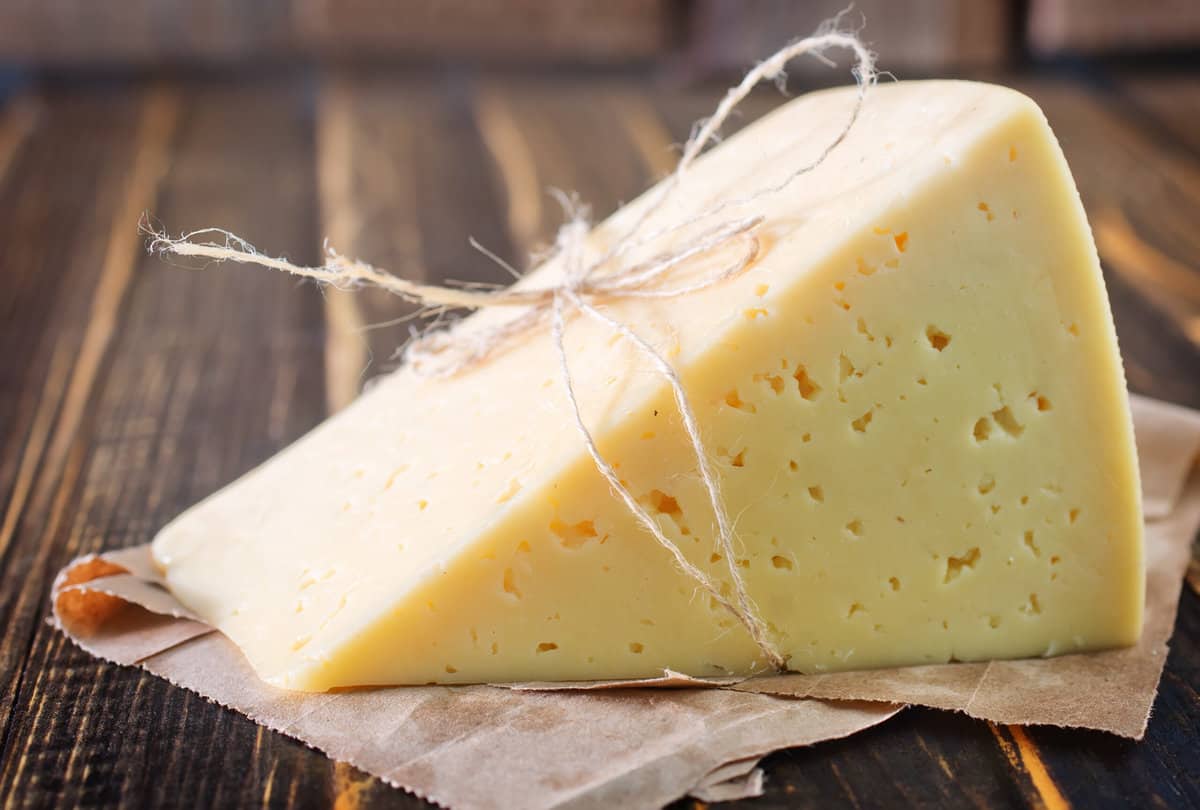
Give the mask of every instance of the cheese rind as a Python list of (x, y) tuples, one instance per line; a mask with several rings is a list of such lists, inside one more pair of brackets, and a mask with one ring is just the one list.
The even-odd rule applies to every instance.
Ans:
[[(746, 273), (718, 287), (672, 301), (614, 300), (604, 309), (662, 348), (681, 373), (737, 528), (738, 570), (791, 669), (811, 671), (1051, 654), (1129, 644), (1140, 634), (1143, 591), (1140, 496), (1127, 399), (1103, 282), (1084, 214), (1059, 148), (1036, 105), (1011, 90), (968, 82), (922, 82), (875, 88), (851, 136), (810, 175), (738, 212), (765, 215), (760, 256)], [(311, 690), (365, 684), (619, 678), (653, 675), (665, 667), (697, 675), (760, 672), (764, 658), (737, 621), (703, 594), (629, 514), (595, 469), (570, 418), (553, 348), (544, 332), (525, 336), (483, 364), (450, 380), (423, 379), (401, 369), (299, 442), (164, 528), (153, 547), (174, 594), (238, 643), (261, 676), (282, 687)], [(668, 390), (629, 347), (586, 318), (571, 320), (566, 340), (578, 397), (603, 454), (691, 561), (728, 583), (730, 570), (713, 543), (713, 517)], [(697, 163), (666, 217), (681, 219), (720, 199), (767, 186), (824, 149), (850, 110), (852, 92), (841, 90), (804, 96), (744, 131)], [(593, 236), (598, 249), (635, 215), (643, 199), (620, 211)], [(552, 263), (529, 278), (543, 284), (562, 270)], [(468, 328), (511, 313), (483, 313)]]

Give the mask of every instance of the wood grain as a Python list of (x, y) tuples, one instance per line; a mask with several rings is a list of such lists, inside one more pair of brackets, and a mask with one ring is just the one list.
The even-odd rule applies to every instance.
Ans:
[[(478, 96), (475, 116), (491, 159), (492, 172), (507, 193), (506, 225), (519, 255), (514, 262), (522, 271), (530, 268), (530, 257), (547, 249), (567, 216), (550, 191), (577, 192), (579, 201), (587, 206), (594, 221), (603, 218), (640, 193), (661, 172), (647, 165), (631, 135), (629, 103), (622, 107), (611, 87), (601, 84), (590, 94), (565, 93), (553, 83), (530, 81), (485, 84)], [(642, 140), (664, 137), (661, 147), (665, 150), (671, 143), (655, 117), (643, 126)], [(642, 107), (638, 112), (652, 117), (652, 111)]]
[[(702, 75), (739, 74), (765, 55), (773, 52), (795, 37), (808, 35), (824, 22), (844, 12), (846, 24), (858, 28), (869, 45), (877, 50), (884, 69), (927, 73), (932, 71), (1003, 66), (1014, 59), (1010, 32), (1023, 13), (1020, 4), (1004, 0), (910, 0), (901, 4), (884, 0), (861, 0), (852, 5), (836, 0), (810, 0), (801, 4), (790, 0), (696, 0), (690, 18), (685, 60), (690, 71)], [(841, 80), (820, 77), (829, 70), (814, 61), (798, 60), (794, 66), (795, 74), (824, 82)]]
[(300, 46), (315, 54), (339, 56), (386, 56), (443, 60), (448, 56), (458, 61), (498, 60), (527, 63), (552, 62), (614, 63), (655, 58), (670, 44), (673, 20), (665, 0), (560, 0), (554, 3), (518, 0), (502, 3), (481, 3), (470, 0), (414, 0), (399, 10), (394, 4), (375, 0), (292, 0), (291, 16)]
[[(136, 671), (99, 664), (43, 624), (49, 578), (75, 553), (145, 542), (179, 511), (250, 469), (352, 397), (364, 379), (387, 369), (405, 328), (361, 329), (411, 311), (384, 294), (333, 295), (256, 268), (176, 268), (138, 251), (137, 215), (147, 207), (172, 231), (210, 224), (231, 228), (268, 252), (316, 263), (326, 235), (338, 249), (414, 278), (503, 282), (506, 274), (466, 244), (468, 233), (516, 266), (551, 239), (562, 217), (545, 187), (575, 189), (602, 216), (673, 166), (672, 147), (710, 107), (717, 91), (668, 92), (623, 79), (480, 78), (459, 72), (393, 76), (343, 71), (313, 82), (294, 77), (237, 85), (191, 79), (155, 88), (123, 85), (43, 92), (14, 142), (0, 184), (0, 404), (0, 555), (0, 677), (7, 700), (0, 705), (0, 792), (9, 806), (416, 808), (424, 803), (215, 705)], [(1090, 732), (992, 727), (957, 714), (915, 709), (851, 739), (777, 753), (766, 759), (766, 795), (745, 807), (1095, 807), (1200, 805), (1200, 777), (1192, 766), (1200, 727), (1200, 597), (1187, 592), (1148, 737), (1139, 745)], [(1154, 93), (1119, 76), (1111, 83), (1035, 79), (1021, 85), (1043, 105), (1067, 152), (1097, 234), (1130, 381), (1135, 388), (1185, 404), (1200, 405), (1200, 361), (1196, 341), (1200, 167), (1194, 123), (1155, 106)], [(766, 93), (753, 99), (744, 121), (779, 103)]]
[[(380, 81), (343, 71), (322, 84), (318, 109), (318, 163), (322, 231), (339, 251), (365, 260), (406, 278), (431, 281), (505, 282), (508, 277), (466, 242), (470, 235), (507, 260), (514, 258), (503, 220), (503, 202), (487, 168), (485, 148), (473, 124), (469, 85), (456, 77), (432, 85), (408, 81)], [(342, 404), (372, 377), (397, 367), (396, 351), (407, 341), (410, 328), (420, 328), (428, 321), (411, 319), (415, 307), (379, 290), (361, 290), (351, 296), (329, 293), (326, 308), (333, 316), (326, 356), (339, 355), (338, 372), (330, 379), (331, 405)]]
[[(80, 424), (127, 290), (137, 236), (127, 219), (151, 201), (172, 112), (170, 100), (153, 93), (137, 98), (119, 97), (111, 107), (125, 113), (121, 123), (83, 148), (73, 148), (80, 126), (101, 113), (104, 102), (67, 98), (43, 122), (21, 163), (4, 178), (5, 209), (17, 213), (4, 221), (0, 235), (16, 248), (6, 251), (5, 278), (10, 296), (0, 344), (6, 358), (3, 404), (4, 444), (4, 514), (0, 522), (0, 552), (3, 556), (0, 651), (0, 674), (6, 695), (13, 695), (25, 669), (24, 657), (42, 600), (54, 533), (62, 522), (61, 503), (78, 473)], [(56, 294), (64, 281), (77, 286), (88, 294), (63, 299)], [(74, 228), (74, 245), (53, 235), (62, 227)], [(95, 196), (88, 200), (74, 183), (88, 184)], [(46, 174), (61, 178), (58, 187), (40, 182)], [(7, 727), (11, 705), (5, 702), (0, 717)], [(29, 330), (32, 323), (46, 323), (48, 330)], [(50, 282), (45, 269), (63, 278)], [(64, 150), (71, 154), (65, 163), (59, 161)]]
[[(86, 373), (92, 382), (70, 440), (60, 440), (67, 449), (59, 468), (41, 464), (4, 568), (6, 676), (12, 712), (7, 718), (0, 791), (15, 806), (41, 807), (52, 797), (60, 804), (176, 805), (182, 796), (201, 795), (214, 806), (256, 802), (263, 778), (281, 758), (297, 764), (308, 752), (194, 696), (136, 672), (99, 665), (44, 624), (46, 586), (56, 569), (78, 552), (144, 542), (186, 502), (195, 501), (260, 461), (321, 418), (322, 366), (311, 357), (320, 344), (319, 297), (273, 275), (175, 269), (138, 250), (137, 215), (151, 207), (165, 223), (224, 223), (266, 244), (290, 245), (298, 259), (314, 255), (310, 132), (303, 95), (265, 87), (253, 89), (197, 89), (180, 98), (179, 134), (169, 140), (169, 175), (135, 205), (127, 204), (140, 161), (168, 147), (137, 126), (155, 111), (154, 93), (95, 100), (62, 119), (56, 142), (47, 143), (46, 162), (12, 176), (12, 194), (58, 193), (63, 215), (76, 206), (101, 218), (103, 227), (75, 260), (81, 268), (100, 267), (101, 273), (76, 277), (70, 285), (46, 284), (46, 274), (58, 273), (54, 256), (28, 269), (48, 287), (46, 341), (72, 341), (58, 400), (43, 404), (62, 413), (73, 380)], [(128, 250), (119, 274), (128, 279), (109, 333), (110, 307), (96, 312), (89, 302), (106, 301), (103, 257)], [(328, 792), (329, 780), (306, 765), (288, 770), (289, 790)], [(82, 366), (81, 337), (99, 330), (109, 338), (92, 371)], [(72, 145), (81, 152), (78, 165), (51, 170)], [(58, 121), (54, 104), (38, 140), (55, 138)], [(53, 243), (54, 228), (43, 228), (29, 243)], [(73, 176), (93, 163), (103, 169), (96, 178)]]
[(1027, 33), (1028, 42), (1032, 49), (1042, 54), (1124, 52), (1172, 48), (1195, 48), (1200, 42), (1200, 6), (1190, 0), (1164, 0), (1132, 6), (1124, 0), (1030, 0)]
[(1200, 156), (1200, 127), (1195, 126), (1200, 117), (1200, 83), (1194, 75), (1151, 73), (1116, 77), (1111, 86), (1117, 99), (1125, 103), (1131, 117), (1136, 118), (1148, 131), (1157, 133), (1166, 148), (1185, 148)]
[(552, 4), (533, 0), (512, 0), (499, 4), (460, 0), (410, 0), (401, 6), (377, 0), (264, 0), (248, 3), (219, 0), (131, 0), (99, 4), (86, 0), (57, 0), (51, 3), (21, 2), (0, 4), (0, 62), (61, 67), (270, 64), (328, 60), (443, 60), (613, 64), (654, 58), (671, 43), (676, 20), (667, 0), (561, 0)]

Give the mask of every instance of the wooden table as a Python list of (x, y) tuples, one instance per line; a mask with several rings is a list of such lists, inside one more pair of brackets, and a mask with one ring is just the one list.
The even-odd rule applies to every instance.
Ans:
[[(151, 85), (115, 80), (45, 86), (14, 97), (0, 111), (0, 550), (0, 728), (0, 794), (13, 806), (252, 806), (417, 807), (422, 802), (151, 676), (100, 663), (72, 646), (45, 622), (52, 575), (76, 554), (148, 542), (167, 519), (276, 452), (353, 397), (365, 377), (386, 371), (405, 327), (360, 329), (405, 313), (403, 306), (376, 294), (325, 294), (267, 272), (236, 268), (185, 271), (147, 255), (136, 223), (146, 210), (173, 231), (208, 225), (229, 227), (269, 252), (316, 263), (324, 235), (344, 252), (426, 279), (504, 280), (467, 242), (468, 234), (515, 263), (552, 234), (561, 217), (544, 187), (575, 189), (602, 214), (672, 167), (670, 148), (712, 104), (719, 88), (683, 93), (654, 88), (640, 77), (498, 78), (451, 71), (392, 77), (351, 75), (183, 80)], [(778, 753), (767, 759), (767, 795), (746, 807), (1011, 806), (1200, 806), (1200, 597), (1187, 587), (1148, 737), (1138, 744), (1091, 732), (997, 727), (954, 714), (916, 708), (848, 740)], [(1042, 103), (1068, 154), (1096, 231), (1132, 389), (1200, 408), (1200, 79), (1101, 75), (1012, 79)], [(747, 117), (777, 102), (764, 96)]]

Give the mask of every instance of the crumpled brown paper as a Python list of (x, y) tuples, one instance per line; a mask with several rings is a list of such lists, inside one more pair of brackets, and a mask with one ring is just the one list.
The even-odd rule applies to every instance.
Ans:
[(78, 559), (61, 572), (52, 592), (54, 621), (76, 643), (99, 658), (143, 668), (434, 802), (454, 808), (590, 808), (620, 803), (631, 808), (655, 808), (688, 793), (712, 802), (760, 794), (762, 789), (761, 757), (774, 750), (843, 737), (888, 719), (906, 702), (959, 711), (995, 722), (1088, 727), (1138, 739), (1143, 735), (1165, 659), (1193, 537), (1200, 522), (1200, 474), (1191, 475), (1200, 445), (1200, 413), (1134, 396), (1133, 405), (1146, 508), (1147, 608), (1143, 640), (1134, 648), (1048, 659), (952, 664), (834, 674), (765, 676), (743, 681), (705, 682), (668, 672), (653, 681), (594, 684), (526, 684), (517, 689), (488, 686), (379, 688), (310, 695), (276, 690), (259, 681), (233, 643), (197, 620), (164, 589), (145, 546)]

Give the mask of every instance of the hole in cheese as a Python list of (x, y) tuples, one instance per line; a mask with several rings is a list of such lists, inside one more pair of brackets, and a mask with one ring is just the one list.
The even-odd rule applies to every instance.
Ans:
[(804, 366), (799, 364), (794, 372), (793, 376), (797, 383), (799, 392), (802, 398), (810, 401), (815, 399), (819, 395), (821, 388), (809, 376)]
[(933, 325), (929, 325), (926, 329), (926, 337), (931, 347), (940, 352), (944, 350), (949, 344), (951, 340), (951, 336)]
[(512, 499), (515, 495), (519, 493), (522, 487), (520, 481), (513, 477), (509, 482), (505, 490), (501, 492), (497, 499), (497, 503), (504, 503)]
[(775, 394), (782, 394), (785, 388), (785, 384), (784, 380), (781, 376), (767, 373), (754, 374), (754, 381), (759, 382), (766, 381), (769, 385)]
[[(839, 379), (844, 381), (856, 375), (856, 370), (851, 360), (843, 353), (839, 357)], [(857, 373), (857, 376), (862, 376), (861, 373)]]
[(851, 425), (856, 432), (865, 433), (873, 418), (874, 409), (870, 409), (860, 417), (852, 421)]
[(518, 599), (522, 599), (522, 594), (516, 585), (514, 571), (510, 568), (505, 568), (502, 582), (504, 592)]
[(1018, 438), (1022, 435), (1024, 428), (1017, 420), (1007, 405), (992, 413), (992, 417), (996, 424), (1000, 426), (1006, 434), (1013, 438)]
[(597, 537), (598, 533), (594, 525), (594, 521), (589, 519), (570, 525), (556, 519), (549, 524), (549, 528), (557, 537), (562, 546), (569, 549), (577, 549), (593, 538)]
[(757, 410), (753, 403), (749, 403), (742, 400), (737, 390), (733, 389), (726, 394), (724, 398), (725, 404), (732, 408), (756, 414)]
[(875, 342), (875, 336), (870, 332), (868, 327), (864, 318), (860, 317), (857, 320), (857, 333), (866, 338), (868, 342)]
[(1042, 613), (1042, 610), (1038, 596), (1036, 593), (1031, 593), (1026, 604), (1021, 607), (1021, 611), (1030, 615), (1037, 615)]
[(646, 498), (655, 512), (668, 515), (675, 519), (682, 518), (682, 511), (676, 499), (658, 489), (652, 489)]
[(976, 421), (973, 430), (973, 434), (974, 440), (978, 443), (986, 442), (990, 436), (991, 430), (991, 421), (986, 418), (981, 418)]
[(962, 573), (964, 569), (969, 569), (973, 570), (981, 555), (981, 553), (978, 547), (972, 547), (967, 553), (960, 557), (951, 556), (947, 559), (945, 572), (943, 582), (947, 584), (957, 579)]

